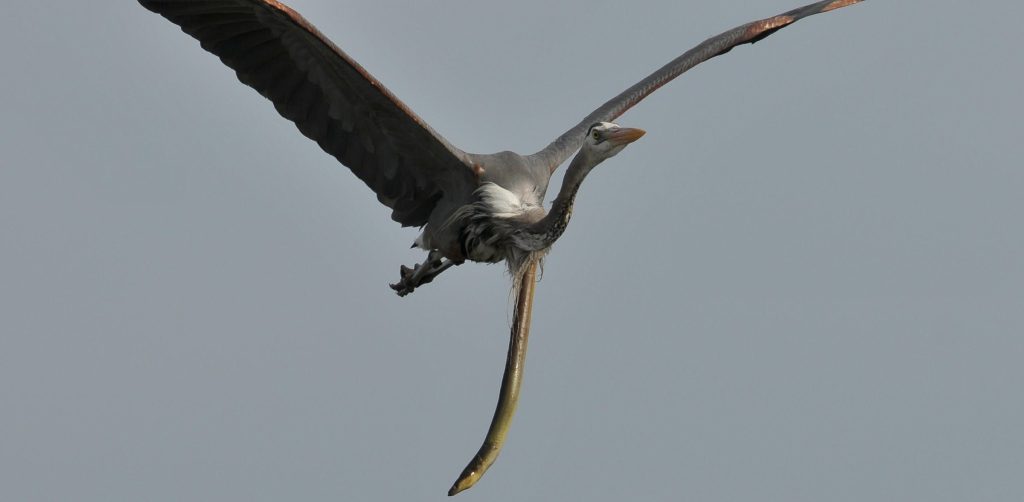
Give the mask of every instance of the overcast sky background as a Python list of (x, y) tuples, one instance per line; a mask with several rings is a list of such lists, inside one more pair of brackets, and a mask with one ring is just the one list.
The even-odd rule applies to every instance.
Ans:
[[(484, 479), (460, 500), (1003, 501), (1024, 499), (1024, 189), (1019, 2), (995, 1), (980, 6), (944, 1), (873, 1), (809, 19), (702, 65), (654, 94), (618, 121), (649, 134), (594, 172), (581, 192), (572, 225), (550, 255), (538, 291), (522, 401), (504, 452)], [(236, 501), (440, 500), (482, 440), (496, 400), (511, 317), (504, 266), (462, 265), (404, 299), (386, 286), (423, 254), (408, 248), (417, 230), (399, 228), (362, 182), (314, 145), (180, 29), (131, 1), (9, 3), (0, 22), (0, 450), (0, 499), (12, 501)], [(455, 144), (470, 152), (535, 151), (607, 99), (709, 35), (796, 7), (800, 0), (743, 1), (371, 2), (292, 0), (294, 6)]]

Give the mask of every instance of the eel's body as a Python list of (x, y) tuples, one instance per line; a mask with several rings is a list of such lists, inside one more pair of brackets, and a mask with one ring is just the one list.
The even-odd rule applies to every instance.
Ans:
[(536, 280), (537, 260), (531, 260), (523, 269), (521, 276), (517, 278), (518, 288), (506, 364), (501, 384), (497, 406), (486, 436), (480, 448), (457, 479), (447, 494), (452, 496), (473, 486), (483, 475), (496, 459), (505, 441), (519, 398), (531, 321), (533, 299)]

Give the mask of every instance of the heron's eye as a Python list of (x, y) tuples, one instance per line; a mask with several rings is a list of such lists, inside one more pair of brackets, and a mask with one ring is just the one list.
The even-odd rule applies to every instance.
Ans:
[(600, 133), (598, 130), (594, 130), (592, 136), (595, 140), (600, 140)]

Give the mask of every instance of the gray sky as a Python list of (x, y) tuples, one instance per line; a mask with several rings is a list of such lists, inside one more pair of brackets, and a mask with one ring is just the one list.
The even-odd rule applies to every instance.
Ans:
[[(706, 63), (661, 90), (618, 120), (649, 134), (594, 172), (583, 189), (569, 230), (550, 255), (537, 296), (523, 398), (507, 446), (495, 466), (462, 500), (999, 501), (1024, 499), (1024, 265), (1021, 62), (1017, 45), (1021, 3), (997, 0), (979, 8), (945, 1), (871, 2), (804, 20), (765, 40)], [(130, 1), (117, 2), (12, 2), (0, 24), (0, 387), (0, 499), (15, 501), (439, 500), (481, 442), (496, 399), (509, 325), (508, 281), (502, 266), (462, 265), (405, 299), (386, 286), (423, 254), (407, 249), (417, 232), (394, 224), (366, 186), (300, 134), (266, 102), (176, 27)], [(602, 102), (710, 34), (797, 6), (801, 0), (702, 2), (633, 1), (509, 2), (352, 2), (293, 0), (292, 5), (365, 66), (453, 143), (469, 151), (535, 151)]]

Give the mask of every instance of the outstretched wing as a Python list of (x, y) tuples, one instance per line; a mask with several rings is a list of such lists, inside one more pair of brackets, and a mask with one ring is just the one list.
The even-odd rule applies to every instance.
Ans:
[(757, 42), (778, 30), (804, 17), (833, 10), (863, 1), (859, 0), (826, 0), (807, 5), (776, 16), (748, 23), (707, 39), (601, 106), (541, 151), (530, 156), (535, 162), (546, 165), (553, 171), (581, 146), (585, 134), (589, 126), (596, 122), (613, 120), (653, 92), (676, 77), (702, 62), (727, 52), (738, 45)]
[(469, 193), (476, 184), (466, 154), (443, 139), (355, 61), (338, 48), (295, 11), (275, 0), (139, 0), (144, 7), (163, 16), (200, 41), (201, 46), (237, 72), (238, 79), (272, 101), (280, 114), (295, 123), (300, 131), (349, 168), (377, 194), (378, 200), (393, 209), (392, 218), (406, 226), (424, 225), (435, 205), (446, 194)]

